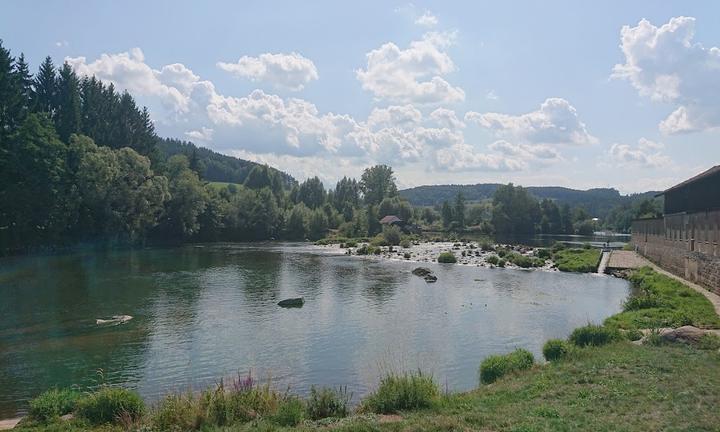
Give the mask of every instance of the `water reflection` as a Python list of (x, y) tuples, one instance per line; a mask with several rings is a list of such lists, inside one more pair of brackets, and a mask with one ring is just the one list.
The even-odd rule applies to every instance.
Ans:
[[(544, 339), (566, 336), (574, 327), (602, 319), (618, 310), (629, 289), (624, 281), (602, 276), (519, 271), (430, 264), (440, 279), (431, 285), (410, 273), (415, 264), (330, 255), (300, 244), (223, 244), (203, 247), (78, 254), (56, 257), (35, 257), (0, 261), (0, 388), (0, 417), (7, 417), (25, 408), (27, 399), (51, 386), (94, 385), (96, 369), (103, 368), (106, 381), (135, 387), (151, 400), (171, 391), (203, 388), (221, 377), (252, 369), (257, 377), (271, 376), (276, 384), (304, 394), (311, 385), (347, 386), (357, 397), (367, 392), (383, 371), (421, 367), (454, 390), (474, 388), (478, 364), (484, 356), (522, 346), (539, 354)], [(125, 313), (135, 317), (129, 324), (113, 327), (96, 327), (95, 318)], [(276, 304), (281, 298), (304, 296), (307, 302), (302, 309), (281, 309)]]

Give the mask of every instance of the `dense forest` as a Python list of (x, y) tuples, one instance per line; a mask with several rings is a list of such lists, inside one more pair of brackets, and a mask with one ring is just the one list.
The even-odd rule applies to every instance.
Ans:
[[(229, 241), (278, 239), (320, 239), (332, 231), (346, 237), (369, 237), (381, 232), (380, 218), (393, 214), (414, 225), (430, 231), (478, 231), (489, 234), (516, 235), (589, 233), (601, 227), (592, 219), (598, 198), (592, 194), (588, 201), (573, 201), (531, 188), (508, 185), (477, 185), (488, 193), (476, 194), (473, 189), (455, 188), (453, 195), (432, 193), (449, 187), (441, 186), (398, 192), (392, 167), (381, 165), (367, 168), (360, 179), (344, 178), (328, 190), (316, 176), (298, 184), (290, 175), (269, 167), (223, 155), (187, 142), (157, 137), (147, 109), (138, 107), (131, 95), (92, 77), (79, 77), (67, 63), (57, 68), (48, 56), (33, 76), (22, 53), (16, 58), (0, 44), (0, 255), (88, 244), (104, 246), (178, 243), (189, 241)], [(648, 200), (621, 200), (606, 214), (619, 231), (626, 231), (632, 218), (658, 214), (658, 201)], [(412, 207), (419, 197), (435, 205)], [(596, 190), (599, 195), (620, 195), (614, 190)], [(554, 188), (568, 196), (578, 191)]]

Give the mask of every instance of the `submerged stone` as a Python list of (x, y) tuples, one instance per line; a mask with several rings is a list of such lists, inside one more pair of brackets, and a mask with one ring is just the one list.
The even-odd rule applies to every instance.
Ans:
[(412, 271), (412, 275), (413, 274), (420, 277), (424, 277), (433, 273), (430, 269), (423, 267), (417, 267)]
[(296, 307), (302, 307), (304, 304), (304, 300), (303, 296), (298, 298), (291, 298), (282, 300), (277, 304), (281, 307), (287, 308)]

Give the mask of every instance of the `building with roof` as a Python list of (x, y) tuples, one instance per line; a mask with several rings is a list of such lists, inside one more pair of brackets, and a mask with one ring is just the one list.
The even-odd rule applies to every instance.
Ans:
[(664, 191), (657, 196), (664, 196), (664, 213), (662, 218), (635, 220), (632, 226), (632, 243), (636, 250), (647, 258), (671, 272), (702, 285), (720, 294), (720, 164)]
[(384, 217), (379, 221), (381, 225), (393, 225), (402, 226), (404, 225), (404, 221), (398, 217), (394, 215), (388, 215)]

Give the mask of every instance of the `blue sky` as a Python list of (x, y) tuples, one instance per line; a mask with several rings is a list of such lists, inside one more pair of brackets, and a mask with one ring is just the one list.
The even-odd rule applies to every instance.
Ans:
[(66, 59), (80, 74), (93, 74), (130, 90), (141, 104), (149, 106), (159, 134), (187, 139), (222, 152), (275, 165), (302, 179), (316, 174), (329, 186), (342, 175), (358, 176), (364, 167), (379, 162), (394, 166), (400, 186), (443, 183), (512, 182), (527, 185), (558, 185), (581, 188), (614, 186), (624, 192), (662, 189), (714, 165), (720, 160), (720, 48), (720, 7), (717, 2), (656, 1), (564, 2), (318, 2), (60, 1), (50, 2), (5, 0), (0, 15), (0, 36), (15, 55), (24, 52), (34, 70), (47, 54), (59, 63)]

